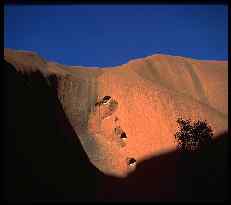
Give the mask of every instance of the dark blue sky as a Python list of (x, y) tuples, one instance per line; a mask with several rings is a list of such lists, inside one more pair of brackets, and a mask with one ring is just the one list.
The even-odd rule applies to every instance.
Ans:
[(50, 61), (56, 61), (63, 64), (68, 65), (99, 66), (113, 66), (125, 63), (131, 59), (143, 57), (158, 53), (185, 56), (199, 59), (228, 60), (228, 10), (227, 6), (219, 5), (111, 5), (27, 5), (22, 6), (8, 5), (4, 7), (4, 47), (11, 48), (36, 51), (44, 58)]

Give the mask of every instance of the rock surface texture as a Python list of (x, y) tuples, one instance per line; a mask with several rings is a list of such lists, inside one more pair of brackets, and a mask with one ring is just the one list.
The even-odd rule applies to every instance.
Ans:
[(176, 150), (176, 145), (174, 139), (174, 135), (178, 128), (176, 120), (180, 117), (196, 120), (206, 120), (213, 130), (215, 137), (228, 130), (228, 61), (205, 61), (169, 55), (155, 55), (140, 59), (130, 61), (126, 64), (109, 68), (90, 68), (78, 66), (66, 66), (52, 62), (48, 62), (35, 53), (24, 51), (18, 51), (10, 49), (4, 49), (4, 60), (15, 68), (17, 73), (23, 76), (29, 76), (33, 73), (39, 73), (57, 97), (68, 120), (79, 139), (91, 163), (99, 170), (106, 175), (122, 178), (126, 177), (135, 170), (140, 163), (160, 154)]

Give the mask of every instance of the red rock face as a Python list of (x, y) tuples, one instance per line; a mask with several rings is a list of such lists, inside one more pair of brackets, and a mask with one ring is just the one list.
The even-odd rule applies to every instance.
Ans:
[(46, 62), (34, 53), (32, 58), (30, 53), (4, 49), (5, 60), (14, 65), (18, 70), (24, 73), (38, 71), (44, 73), (44, 77), (55, 76), (57, 82), (56, 92), (66, 114), (92, 164), (105, 174), (120, 177), (125, 177), (136, 169), (139, 163), (161, 153), (176, 149), (174, 135), (178, 128), (176, 120), (180, 117), (196, 120), (206, 120), (211, 125), (215, 137), (227, 129), (228, 93), (228, 83), (227, 79), (228, 69), (227, 62), (219, 61), (200, 61), (187, 58), (165, 55), (156, 55), (137, 60), (133, 60), (123, 65), (111, 68), (100, 68), (96, 69), (64, 66), (56, 63)]

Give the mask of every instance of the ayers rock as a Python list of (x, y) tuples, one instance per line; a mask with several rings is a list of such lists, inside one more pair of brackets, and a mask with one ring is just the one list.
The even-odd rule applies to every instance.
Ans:
[(206, 120), (213, 130), (215, 139), (219, 134), (228, 131), (228, 61), (207, 61), (175, 56), (158, 54), (139, 59), (132, 60), (125, 64), (119, 66), (103, 68), (92, 68), (77, 66), (67, 66), (45, 60), (36, 53), (27, 51), (18, 51), (11, 49), (4, 49), (4, 60), (11, 65), (20, 76), (28, 78), (35, 73), (41, 75), (58, 99), (66, 116), (88, 157), (91, 163), (104, 174), (121, 178), (128, 176), (143, 161), (163, 153), (176, 149), (174, 135), (178, 128), (176, 120), (180, 117), (195, 120)]

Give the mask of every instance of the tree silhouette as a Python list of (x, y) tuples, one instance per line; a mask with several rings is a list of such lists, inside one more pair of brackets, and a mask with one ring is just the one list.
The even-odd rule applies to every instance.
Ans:
[(185, 120), (181, 118), (178, 118), (177, 122), (180, 126), (180, 130), (175, 133), (177, 134), (174, 135), (177, 142), (177, 147), (182, 151), (192, 152), (200, 150), (202, 148), (207, 145), (212, 143), (212, 140), (213, 132), (211, 128), (207, 123), (206, 121), (201, 121), (199, 120), (191, 124), (191, 120)]

